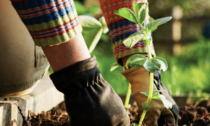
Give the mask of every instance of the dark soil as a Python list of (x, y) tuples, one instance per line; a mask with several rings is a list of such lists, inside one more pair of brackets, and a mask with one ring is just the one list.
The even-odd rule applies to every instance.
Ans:
[(185, 125), (188, 126), (210, 126), (210, 101), (206, 100), (201, 101), (199, 104), (192, 104), (194, 105), (189, 104), (184, 106), (185, 107), (180, 108), (179, 117), (179, 126)]
[[(202, 100), (199, 104), (188, 104), (181, 108), (180, 107), (179, 118), (179, 126), (210, 126), (210, 101), (206, 100)], [(33, 112), (29, 111), (29, 115), (27, 118), (22, 115), (24, 119), (23, 126), (70, 126), (70, 119), (67, 113), (63, 102), (60, 105), (47, 112), (42, 112), (41, 114), (35, 115)], [(136, 123), (138, 124), (140, 117), (140, 113), (136, 104), (134, 103), (131, 108), (127, 110), (128, 114), (130, 118), (131, 125), (129, 126), (134, 126), (131, 124)], [(172, 124), (166, 123), (165, 126), (175, 126)], [(21, 114), (21, 109), (20, 112)], [(142, 125), (145, 126), (147, 125)]]

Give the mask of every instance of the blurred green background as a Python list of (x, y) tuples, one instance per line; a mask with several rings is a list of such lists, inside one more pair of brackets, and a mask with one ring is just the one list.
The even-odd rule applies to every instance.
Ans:
[[(168, 70), (162, 74), (162, 81), (169, 89), (173, 95), (184, 95), (193, 94), (210, 93), (210, 25), (210, 1), (208, 0), (149, 0), (149, 4), (150, 16), (155, 19), (167, 16), (173, 16), (173, 20), (166, 24), (159, 27), (153, 34), (153, 41), (155, 48), (157, 56), (160, 56), (166, 59), (169, 65)], [(105, 80), (109, 82), (118, 94), (126, 94), (128, 86), (128, 81), (121, 75), (122, 67), (118, 68), (112, 72), (110, 72), (111, 65), (115, 63), (115, 59), (113, 55), (111, 43), (108, 34), (103, 34), (101, 39), (95, 49), (91, 54), (96, 56), (98, 61), (100, 70)], [(75, 4), (79, 15), (87, 15), (98, 16), (101, 12), (97, 0), (76, 0)], [(87, 43), (88, 47), (91, 43)]]

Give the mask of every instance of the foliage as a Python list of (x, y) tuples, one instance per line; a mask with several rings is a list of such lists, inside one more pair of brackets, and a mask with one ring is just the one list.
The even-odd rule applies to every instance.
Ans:
[(94, 50), (99, 41), (101, 37), (102, 33), (107, 33), (108, 31), (107, 25), (106, 25), (104, 17), (101, 17), (99, 20), (99, 21), (93, 17), (84, 15), (80, 16), (79, 15), (79, 19), (81, 24), (83, 28), (83, 32), (82, 30), (83, 36), (84, 38), (86, 43), (88, 43), (89, 50), (90, 53)]
[[(208, 10), (209, 10), (210, 2), (209, 0), (170, 0), (168, 1), (176, 4), (182, 7), (185, 14), (190, 15), (188, 14), (193, 14), (193, 11), (195, 16), (195, 14), (199, 15), (208, 14), (206, 13), (210, 14)], [(199, 10), (198, 8), (199, 6)]]
[(190, 44), (184, 47), (183, 46), (182, 52), (180, 56), (168, 56), (163, 53), (159, 55), (165, 55), (169, 65), (168, 71), (164, 73), (162, 73), (162, 79), (163, 83), (167, 86), (173, 95), (184, 95), (192, 93), (195, 94), (199, 89), (201, 92), (205, 92), (210, 93), (210, 89), (209, 91), (210, 85), (210, 49), (209, 51), (210, 45), (210, 41), (208, 41), (202, 38), (201, 37), (199, 41), (198, 42)]
[[(114, 89), (118, 94), (126, 94), (128, 85), (128, 82), (124, 76), (122, 76), (121, 71), (123, 70), (122, 67), (118, 67), (118, 68), (111, 72), (110, 73), (110, 68), (113, 62), (116, 62), (111, 50), (110, 45), (110, 43), (106, 44), (102, 42), (98, 44), (98, 48), (95, 49), (92, 53), (92, 55), (94, 55), (97, 57), (97, 61), (99, 65), (100, 72), (101, 72), (104, 78)], [(109, 46), (105, 47), (105, 45), (109, 45)], [(103, 46), (105, 48), (99, 48)], [(110, 52), (111, 52), (111, 53), (107, 53), (107, 51)], [(106, 55), (103, 54), (106, 53)]]
[[(208, 41), (200, 37), (198, 41), (188, 45), (184, 46), (180, 55), (181, 56), (176, 56), (170, 55), (165, 52), (161, 52), (156, 55), (158, 55), (165, 58), (168, 62), (168, 67), (167, 71), (162, 73), (161, 78), (161, 80), (166, 86), (170, 91), (172, 95), (181, 95), (196, 94), (197, 96), (198, 89), (201, 93), (202, 92), (210, 93), (210, 57), (210, 41)], [(119, 73), (122, 71), (122, 67), (118, 67), (117, 69), (112, 72), (109, 71), (110, 67), (115, 60), (113, 54), (109, 53), (105, 55), (103, 54), (107, 51), (110, 52), (111, 50), (110, 46), (108, 46), (105, 48), (99, 48), (102, 46), (107, 43), (99, 43), (99, 45), (93, 53), (97, 58), (98, 63), (99, 61), (100, 70), (105, 79), (111, 84), (115, 91), (119, 94), (126, 94), (128, 85), (128, 81)], [(109, 42), (107, 45), (110, 45)]]
[(78, 15), (93, 15), (98, 13), (99, 11), (100, 13), (100, 7), (99, 6), (85, 7), (82, 3), (78, 1), (74, 1), (74, 2)]
[[(147, 96), (147, 101), (143, 102), (142, 106), (144, 109), (141, 115), (140, 121), (139, 122), (139, 126), (141, 126), (143, 122), (143, 120), (148, 110), (149, 109), (153, 107), (150, 103), (152, 99), (161, 100), (165, 106), (166, 107), (172, 107), (172, 103), (165, 98), (165, 96), (161, 95), (155, 91), (153, 91), (153, 73), (156, 71), (161, 70), (165, 71), (167, 68), (167, 63), (163, 58), (157, 57), (152, 57), (150, 45), (152, 40), (149, 36), (150, 33), (156, 29), (160, 25), (164, 24), (173, 18), (169, 17), (168, 17), (157, 19), (158, 20), (153, 20), (147, 24), (143, 23), (146, 17), (148, 8), (148, 4), (146, 3), (137, 3), (133, 5), (134, 14), (132, 10), (131, 10), (127, 8), (122, 8), (114, 12), (118, 15), (125, 18), (130, 21), (137, 24), (141, 27), (141, 31), (138, 31), (134, 33), (124, 40), (123, 42), (127, 47), (131, 48), (139, 41), (141, 41), (146, 45), (148, 54), (148, 58), (144, 57), (143, 55), (137, 54), (133, 55), (128, 59), (126, 63), (126, 67), (128, 68), (128, 66), (133, 67), (144, 67), (150, 74), (149, 88), (149, 92), (148, 93), (142, 92), (141, 93)], [(129, 90), (127, 95), (128, 96), (130, 95)], [(130, 85), (129, 87), (128, 91), (129, 89), (130, 91)], [(129, 105), (124, 105), (127, 106)]]
[[(178, 95), (197, 94), (198, 91), (203, 92), (210, 93), (210, 53), (210, 42), (200, 37), (199, 40), (183, 47), (182, 52), (180, 56), (176, 56), (170, 55), (166, 52), (156, 54), (165, 58), (168, 62), (168, 68), (166, 72), (162, 73), (161, 78), (162, 82), (168, 87), (172, 95)], [(110, 67), (115, 60), (112, 51), (111, 45), (111, 41), (108, 34), (103, 34), (96, 48), (91, 54), (96, 56), (99, 66), (100, 71), (107, 82), (109, 82), (114, 89), (118, 94), (126, 94), (128, 85), (128, 81), (121, 75), (122, 67), (118, 67), (117, 69), (110, 73)], [(85, 14), (89, 15), (93, 15), (99, 12), (100, 8), (95, 6), (91, 8), (87, 8), (82, 5), (79, 2), (75, 1), (76, 8), (79, 15), (83, 15)], [(149, 2), (151, 6), (154, 4), (165, 9), (168, 5), (162, 3), (168, 1), (168, 2), (172, 1), (176, 2), (176, 0), (158, 0)], [(205, 0), (201, 0), (206, 2), (208, 3), (201, 5), (203, 6), (207, 6), (210, 4)], [(196, 11), (203, 10), (205, 8), (201, 7), (198, 10), (196, 7)], [(155, 12), (156, 10), (161, 8), (150, 7), (150, 10), (155, 8)], [(49, 69), (49, 73), (52, 73), (52, 69)], [(184, 2), (188, 2), (188, 1), (178, 0)], [(189, 0), (192, 2), (194, 2), (194, 0)], [(200, 2), (201, 4), (205, 2)], [(200, 0), (196, 0), (199, 2)], [(156, 2), (159, 4), (155, 4)], [(190, 11), (194, 12), (193, 10)], [(90, 46), (90, 44), (87, 45)]]
[[(176, 56), (168, 55), (166, 52), (158, 53), (159, 56), (165, 57), (165, 58), (168, 62), (168, 67), (167, 71), (162, 73), (161, 78), (162, 81), (170, 91), (172, 95), (184, 95), (193, 94), (197, 95), (199, 91), (203, 93), (203, 92), (210, 93), (210, 57), (210, 41), (200, 38), (199, 41), (193, 43), (185, 46), (184, 48), (183, 46), (182, 52), (180, 56)], [(127, 93), (128, 81), (121, 75), (122, 67), (118, 67), (118, 68), (111, 72), (109, 71), (110, 67), (115, 60), (113, 54), (112, 55), (112, 50), (110, 47), (110, 43), (101, 42), (96, 49), (97, 50), (94, 50), (92, 54), (96, 56), (99, 64), (99, 68), (105, 80), (109, 82), (117, 93), (120, 94), (125, 94)]]

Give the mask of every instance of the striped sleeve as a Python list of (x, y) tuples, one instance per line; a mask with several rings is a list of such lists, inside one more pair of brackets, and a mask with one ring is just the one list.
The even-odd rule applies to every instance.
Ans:
[[(123, 43), (124, 40), (132, 34), (138, 31), (141, 31), (141, 27), (139, 25), (132, 22), (126, 19), (115, 14), (114, 12), (119, 9), (122, 8), (126, 7), (127, 8), (132, 9), (132, 4), (137, 3), (142, 3), (142, 2), (146, 3), (148, 1), (146, 0), (99, 0), (101, 8), (107, 24), (110, 32), (109, 32), (111, 40), (112, 40), (113, 50), (115, 57), (115, 58), (118, 62), (120, 65), (119, 59), (120, 59), (127, 56), (138, 53), (147, 54), (147, 50), (146, 45), (141, 42), (143, 41), (140, 41), (137, 43), (131, 48), (126, 47)], [(151, 44), (152, 54), (155, 55), (153, 44)], [(149, 15), (147, 15), (145, 22), (146, 23), (148, 23), (149, 19)]]
[(56, 45), (68, 41), (74, 37), (79, 33), (81, 33), (82, 29), (80, 24), (79, 21), (76, 10), (73, 0), (11, 0), (11, 1), (13, 5), (23, 22), (26, 26), (35, 42), (36, 45), (41, 46), (47, 46)]

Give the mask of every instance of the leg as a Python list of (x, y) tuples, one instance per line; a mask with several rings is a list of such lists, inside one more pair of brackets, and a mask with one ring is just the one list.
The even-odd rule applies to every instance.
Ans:
[(0, 44), (1, 42), (0, 49), (0, 62), (0, 96), (12, 96), (23, 95), (29, 93), (33, 88), (36, 84), (38, 80), (42, 78), (42, 77), (46, 72), (49, 65), (48, 64), (47, 60), (42, 51), (41, 48), (34, 45), (34, 42), (28, 31), (12, 6), (10, 0), (4, 0), (0, 2), (0, 17), (2, 17), (0, 21)]

